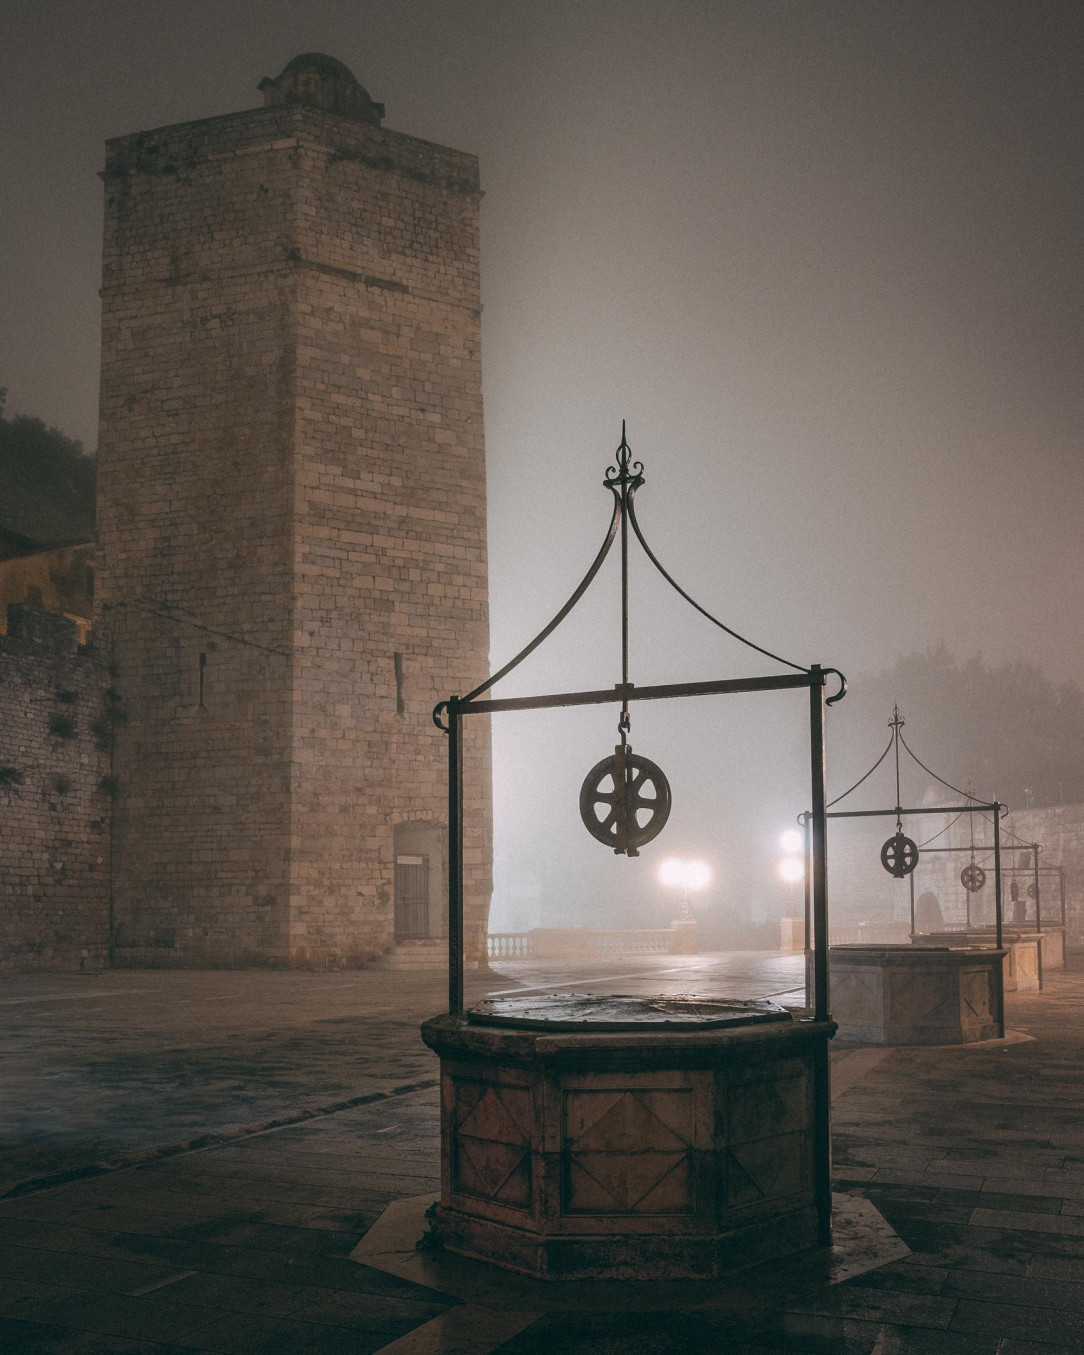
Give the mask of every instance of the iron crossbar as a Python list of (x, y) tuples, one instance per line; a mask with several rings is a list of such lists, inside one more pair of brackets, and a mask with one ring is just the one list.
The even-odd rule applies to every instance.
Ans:
[[(630, 683), (618, 683), (611, 688), (481, 701), (457, 700), (453, 697), (448, 703), (448, 710), (463, 715), (569, 707), (641, 700), (651, 700), (807, 688), (814, 684), (813, 676), (804, 672), (799, 674), (737, 679), (716, 680), (687, 683), (640, 686)], [(818, 677), (816, 685), (822, 685), (824, 677)]]
[(896, 808), (881, 810), (851, 811), (827, 811), (826, 817), (833, 818), (840, 817), (889, 817), (919, 814), (944, 814), (953, 813), (958, 814), (1000, 810), (1001, 806), (996, 803), (977, 803), (971, 806)]

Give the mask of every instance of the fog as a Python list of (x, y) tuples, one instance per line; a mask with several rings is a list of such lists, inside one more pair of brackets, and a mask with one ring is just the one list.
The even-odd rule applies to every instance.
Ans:
[[(939, 639), (962, 657), (1038, 658), (1055, 682), (1076, 678), (1084, 663), (1078, 608), (1082, 559), (1082, 217), (1084, 8), (1072, 3), (770, 3), (345, 3), (32, 5), (16, 0), (5, 22), (3, 184), (0, 377), (10, 404), (95, 445), (102, 141), (108, 136), (258, 105), (257, 82), (306, 49), (343, 59), (387, 111), (387, 126), (479, 154), (483, 181), (483, 319), (494, 667), (504, 662), (550, 619), (582, 577), (605, 533), (611, 501), (601, 482), (624, 420), (647, 477), (636, 504), (648, 541), (679, 583), (728, 625), (796, 663), (835, 665), (854, 682)], [(665, 769), (675, 792), (670, 825), (637, 861), (615, 858), (578, 823), (578, 785), (616, 741), (615, 710), (495, 718), (496, 929), (570, 921), (662, 926), (674, 905), (653, 878), (662, 856), (695, 852), (711, 864), (715, 881), (697, 906), (709, 931), (779, 912), (778, 838), (809, 801), (804, 700), (792, 692), (633, 707), (632, 746)], [(630, 676), (639, 684), (781, 671), (695, 614), (634, 552)], [(496, 696), (610, 685), (621, 677), (616, 558), (563, 629), (494, 692)], [(830, 787), (836, 793), (861, 774), (884, 745), (849, 736), (847, 700), (828, 719)]]

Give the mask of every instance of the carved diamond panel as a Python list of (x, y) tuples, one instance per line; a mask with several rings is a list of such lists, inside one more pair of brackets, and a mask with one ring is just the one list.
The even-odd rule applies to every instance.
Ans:
[(627, 1091), (571, 1091), (564, 1094), (564, 1139), (563, 1208), (566, 1213), (692, 1213), (695, 1207), (693, 1161), (691, 1151), (693, 1128), (693, 1092), (687, 1089)]
[(894, 973), (891, 982), (891, 1009), (887, 1017), (891, 1025), (916, 1027), (949, 1025), (958, 1022), (955, 995), (951, 985), (942, 973), (928, 974), (916, 971)]
[(964, 1018), (968, 1021), (973, 1019), (981, 1023), (986, 1023), (992, 1020), (990, 1001), (990, 985), (988, 972), (961, 975), (961, 994)]
[(530, 1205), (531, 1185), (530, 1128), (531, 1104), (529, 1088), (461, 1081), (456, 1083), (452, 1141), (452, 1184), (454, 1190), (524, 1210)]
[(880, 976), (875, 977), (845, 969), (841, 966), (832, 971), (832, 989), (833, 1005), (839, 1019), (849, 1025), (880, 1025), (882, 1020), (882, 997)]
[(797, 1076), (780, 1078), (762, 1078), (746, 1081), (728, 1080), (725, 1107), (727, 1128), (726, 1137), (729, 1142), (751, 1141), (806, 1128), (811, 1122), (810, 1088), (805, 1068), (800, 1068)]
[(807, 1190), (809, 1183), (809, 1152), (808, 1135), (790, 1134), (751, 1142), (729, 1145), (726, 1156), (726, 1205), (728, 1209), (743, 1208), (771, 1202), (798, 1195)]

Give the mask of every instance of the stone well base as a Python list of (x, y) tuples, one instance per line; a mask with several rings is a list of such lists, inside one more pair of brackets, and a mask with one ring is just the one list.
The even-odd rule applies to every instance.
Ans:
[[(1003, 979), (1005, 991), (1035, 991), (1042, 987), (1042, 970), (1046, 968), (1053, 932), (1038, 932), (1006, 924), (1003, 929)], [(947, 931), (917, 935), (913, 944), (940, 947), (992, 947), (996, 933), (994, 926), (957, 931)], [(1059, 929), (1058, 940), (1063, 942), (1063, 929)], [(1064, 967), (1064, 952), (1060, 967)]]
[(827, 1125), (827, 1043), (835, 1028), (831, 1023), (799, 1023), (771, 1003), (747, 1004), (729, 1022), (627, 1029), (562, 1029), (560, 1023), (513, 1028), (444, 1016), (425, 1023), (422, 1037), (440, 1055), (442, 1074), (442, 1190), (433, 1230), (443, 1248), (543, 1279), (711, 1279), (738, 1268), (827, 1244), (830, 1234)]
[(1005, 951), (990, 949), (892, 945), (886, 946), (831, 946), (829, 953), (833, 1010), (841, 1038), (874, 1044), (895, 1045), (968, 1043), (998, 1037), (1001, 996), (999, 967)]

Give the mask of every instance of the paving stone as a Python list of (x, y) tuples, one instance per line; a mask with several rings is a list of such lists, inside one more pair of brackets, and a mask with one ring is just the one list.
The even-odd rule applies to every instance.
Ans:
[(79, 1286), (75, 1284), (64, 1286), (39, 1281), (16, 1278), (8, 1275), (0, 1283), (0, 1316), (15, 1318), (19, 1317), (19, 1310), (27, 1301), (48, 1300), (56, 1301), (67, 1297), (78, 1290)]
[(292, 1315), (310, 1303), (320, 1291), (303, 1284), (290, 1284), (215, 1274), (195, 1273), (179, 1279), (169, 1286), (168, 1293), (162, 1291), (160, 1296), (171, 1302), (216, 1312), (247, 1313), (273, 1317)]
[(960, 1299), (951, 1324), (951, 1330), (1016, 1337), (1028, 1340), (1061, 1344), (1070, 1349), (1084, 1349), (1084, 1312), (983, 1301)]
[(447, 1303), (424, 1299), (369, 1293), (357, 1293), (325, 1291), (296, 1313), (296, 1317), (326, 1325), (347, 1327), (360, 1331), (398, 1334), (430, 1320), (448, 1307)]
[(1084, 1237), (1084, 1218), (1067, 1217), (1051, 1213), (999, 1210), (980, 1208), (973, 1211), (970, 1221), (975, 1227), (992, 1227), (1075, 1237)]
[(701, 1315), (668, 1313), (594, 1314), (571, 1312), (547, 1315), (498, 1347), (493, 1355), (593, 1355), (604, 1350), (607, 1355), (718, 1355), (722, 1351), (736, 1348), (717, 1323)]
[(826, 1290), (815, 1299), (788, 1306), (787, 1312), (812, 1313), (898, 1322), (933, 1328), (948, 1328), (956, 1307), (956, 1299), (921, 1293), (882, 1289), (871, 1289), (850, 1284), (843, 1284)]
[(70, 1253), (22, 1246), (0, 1246), (0, 1276), (71, 1288), (73, 1278), (78, 1277), (78, 1288), (120, 1295), (129, 1294), (172, 1277), (178, 1271), (172, 1266), (164, 1266), (156, 1262), (141, 1262), (94, 1256), (80, 1257), (76, 1267)]
[(192, 1348), (146, 1340), (131, 1340), (113, 1335), (108, 1336), (91, 1332), (77, 1332), (67, 1328), (0, 1318), (0, 1349), (10, 1355), (192, 1355)]
[(848, 1282), (849, 1287), (873, 1289), (891, 1289), (917, 1294), (936, 1295), (940, 1293), (949, 1272), (945, 1267), (918, 1263), (913, 1256), (904, 1260), (874, 1269)]
[(1027, 1273), (1035, 1278), (1075, 1282), (1084, 1284), (1084, 1256), (1077, 1258), (1064, 1258), (1045, 1256), (1037, 1256), (1032, 1261)]
[(973, 1299), (988, 1299), (992, 1301), (1046, 1309), (1084, 1310), (1084, 1283), (1076, 1283), (1040, 1278), (1034, 1275), (1020, 1276), (981, 1274), (977, 1272), (958, 1271), (948, 1274), (941, 1292), (945, 1295)]
[(345, 1328), (244, 1314), (216, 1317), (185, 1336), (183, 1344), (219, 1355), (370, 1355), (389, 1342), (386, 1333), (369, 1334)]
[(20, 1308), (20, 1320), (104, 1335), (175, 1343), (207, 1320), (206, 1310), (148, 1297), (132, 1297), (125, 1295), (82, 1292), (58, 1300), (46, 1299), (24, 1302)]

